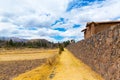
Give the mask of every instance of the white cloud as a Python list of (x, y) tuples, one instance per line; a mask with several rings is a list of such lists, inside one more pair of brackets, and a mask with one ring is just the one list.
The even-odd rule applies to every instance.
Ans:
[(17, 26), (10, 23), (1, 23), (0, 21), (0, 36), (11, 36), (12, 31), (15, 31), (17, 27)]
[[(98, 4), (96, 3), (92, 5), (83, 7), (77, 9), (73, 9), (71, 12), (71, 14), (72, 14), (74, 19), (78, 20), (79, 20), (81, 23), (83, 18), (83, 22), (85, 19), (85, 23), (87, 21), (100, 21), (111, 20), (116, 17), (119, 17), (120, 15), (120, 10), (119, 12), (120, 5), (120, 1), (118, 0), (107, 0), (103, 2)], [(74, 21), (76, 20), (72, 20)]]
[[(87, 22), (92, 21), (96, 21), (115, 20), (119, 20), (120, 16), (120, 9), (119, 11), (120, 5), (120, 1), (118, 0), (107, 0), (103, 1), (100, 3), (96, 2), (90, 3), (92, 5), (82, 6), (78, 8), (75, 8), (68, 12), (66, 12), (69, 2), (73, 1), (71, 0), (30, 0), (0, 0), (0, 36), (13, 36), (23, 38), (29, 38), (27, 39), (36, 38), (42, 38), (51, 40), (56, 42), (59, 41), (55, 39), (50, 36), (54, 36), (58, 35), (64, 37), (63, 40), (73, 39), (74, 38), (77, 40), (79, 40), (83, 38), (83, 33), (81, 33), (81, 30), (85, 27), (86, 23)], [(51, 25), (57, 20), (62, 17), (66, 20), (64, 24), (61, 23), (63, 22), (58, 22), (56, 25), (52, 26)], [(68, 29), (64, 32), (61, 32), (53, 29), (58, 27)], [(79, 24), (82, 26), (78, 28), (77, 29), (73, 29), (73, 25), (75, 24)], [(37, 29), (35, 30), (31, 30), (27, 29), (30, 27), (34, 27)], [(20, 29), (21, 28), (23, 29)]]

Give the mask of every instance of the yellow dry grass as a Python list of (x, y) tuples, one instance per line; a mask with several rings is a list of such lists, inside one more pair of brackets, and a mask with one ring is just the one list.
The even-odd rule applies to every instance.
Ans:
[(8, 50), (4, 49), (0, 49), (0, 61), (10, 61), (25, 60), (31, 60), (38, 59), (42, 59), (46, 58), (51, 57), (58, 53), (58, 50), (56, 49), (52, 50), (48, 49), (49, 50), (41, 49), (31, 49), (33, 48), (29, 49), (27, 48), (25, 49), (13, 49), (15, 50), (12, 49)]
[(72, 55), (69, 51), (65, 49), (65, 51), (60, 55), (56, 56), (52, 65), (47, 64), (49, 63), (42, 65), (42, 66), (30, 71), (20, 75), (16, 78), (12, 79), (15, 80), (105, 80), (102, 77), (93, 71), (92, 71), (90, 67), (89, 67), (79, 60)]

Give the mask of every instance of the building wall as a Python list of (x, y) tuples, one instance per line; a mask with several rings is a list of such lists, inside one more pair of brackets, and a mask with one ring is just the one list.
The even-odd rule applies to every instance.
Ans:
[(106, 80), (120, 80), (120, 25), (116, 25), (116, 26), (111, 27), (108, 29), (98, 33), (92, 37), (91, 38), (80, 41), (74, 44), (69, 45), (69, 46), (66, 48), (70, 51), (78, 58), (91, 67), (93, 70), (102, 75), (102, 77)]
[(118, 24), (119, 23), (102, 23), (98, 24), (92, 23), (92, 24), (85, 28), (87, 28), (87, 29), (84, 35), (86, 40), (88, 38), (89, 38), (95, 34), (97, 34), (97, 33), (107, 29), (111, 26)]
[(91, 29), (90, 32), (91, 30), (91, 35), (89, 36), (93, 36), (95, 33), (95, 24), (93, 22), (91, 25)]
[(91, 37), (91, 31), (90, 27), (87, 27), (87, 29), (85, 33), (84, 32), (85, 38), (85, 39)]
[(102, 31), (107, 29), (111, 26), (118, 24), (116, 23), (107, 23), (105, 24), (99, 24), (95, 26), (95, 34)]

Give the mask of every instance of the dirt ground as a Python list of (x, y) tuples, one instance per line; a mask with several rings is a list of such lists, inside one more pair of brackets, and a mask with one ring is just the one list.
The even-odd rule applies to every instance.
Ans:
[(57, 58), (53, 60), (55, 61), (54, 64), (50, 65), (52, 64), (45, 64), (30, 71), (22, 74), (12, 80), (104, 80), (100, 75), (95, 72), (88, 66), (78, 59), (71, 54), (73, 53), (70, 53), (66, 48), (65, 51), (60, 55), (55, 57)]
[(41, 65), (42, 64), (46, 63), (46, 58), (52, 57), (53, 56), (58, 53), (57, 49), (52, 50), (48, 49), (49, 50), (41, 49), (31, 49), (33, 48), (29, 49), (28, 48), (24, 49), (11, 49), (7, 50), (2, 48), (0, 50), (0, 80), (11, 80), (15, 77), (22, 73), (24, 73), (33, 69)]
[(58, 53), (57, 49), (52, 49), (54, 50), (50, 49), (52, 50), (48, 49), (49, 50), (41, 49), (31, 49), (33, 48), (29, 49), (28, 48), (26, 49), (17, 49), (13, 50), (13, 49), (8, 50), (4, 49), (0, 49), (0, 61), (11, 61), (24, 60), (28, 60), (41, 59), (48, 58), (53, 56), (55, 56), (53, 55)]
[(16, 61), (4, 61), (0, 62), (0, 80), (13, 80), (11, 79), (17, 76), (22, 73), (24, 73), (33, 69), (39, 66), (45, 62), (44, 58), (43, 60), (41, 59), (37, 59), (39, 60), (30, 60)]

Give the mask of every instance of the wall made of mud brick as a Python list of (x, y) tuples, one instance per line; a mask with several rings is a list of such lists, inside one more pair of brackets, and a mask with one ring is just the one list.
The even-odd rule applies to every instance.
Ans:
[(76, 43), (72, 44), (67, 47), (67, 49), (73, 53), (74, 55), (85, 63), (89, 65), (93, 70), (100, 74), (101, 74), (102, 77), (106, 80), (120, 80), (120, 24), (113, 26), (108, 29), (104, 31), (100, 32), (92, 37), (88, 39), (82, 40)]

